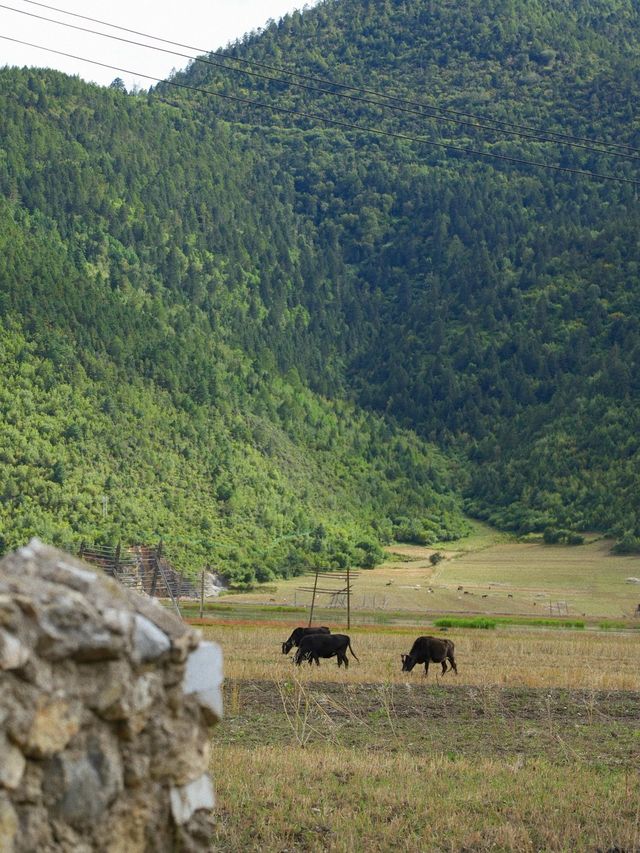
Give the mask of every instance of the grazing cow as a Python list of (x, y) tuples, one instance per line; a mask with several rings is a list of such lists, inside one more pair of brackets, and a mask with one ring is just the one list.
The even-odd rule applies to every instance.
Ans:
[(425, 669), (425, 676), (428, 676), (429, 662), (441, 663), (443, 676), (447, 671), (447, 660), (452, 668), (457, 675), (457, 668), (454, 656), (454, 643), (449, 639), (421, 636), (415, 640), (408, 655), (401, 655), (403, 672), (410, 672), (416, 664), (424, 663)]
[(336, 634), (313, 634), (302, 638), (293, 661), (299, 666), (303, 660), (308, 660), (310, 665), (314, 661), (319, 667), (319, 658), (330, 658), (336, 655), (338, 666), (344, 665), (348, 669), (349, 662), (346, 654), (347, 648), (358, 662), (358, 659), (350, 644), (350, 639), (348, 635)]
[(301, 639), (306, 636), (319, 633), (322, 634), (330, 634), (330, 628), (322, 626), (324, 627), (299, 627), (295, 628), (288, 639), (282, 643), (282, 654), (288, 654), (294, 646), (299, 647)]

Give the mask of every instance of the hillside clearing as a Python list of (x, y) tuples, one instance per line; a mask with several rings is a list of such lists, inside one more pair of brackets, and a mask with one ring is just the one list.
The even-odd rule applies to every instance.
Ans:
[[(640, 588), (628, 583), (626, 578), (640, 576), (640, 557), (611, 555), (612, 540), (599, 539), (581, 546), (547, 545), (537, 542), (500, 542), (471, 547), (463, 539), (458, 551), (407, 545), (391, 546), (389, 561), (373, 570), (362, 570), (353, 583), (352, 609), (356, 612), (365, 610), (384, 613), (402, 610), (428, 616), (443, 613), (581, 617), (592, 618), (631, 618), (640, 598)], [(233, 603), (308, 606), (312, 595), (297, 588), (309, 585), (309, 578), (296, 577), (272, 583), (249, 592), (233, 596)], [(435, 567), (428, 559), (437, 549), (444, 557)], [(326, 608), (327, 598), (323, 597), (319, 604)], [(337, 609), (338, 620), (342, 618), (342, 611)]]

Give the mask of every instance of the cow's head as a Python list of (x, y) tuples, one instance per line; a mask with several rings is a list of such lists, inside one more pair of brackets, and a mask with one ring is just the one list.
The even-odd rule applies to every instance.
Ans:
[(402, 672), (410, 672), (414, 667), (416, 663), (416, 657), (410, 654), (401, 654), (402, 666)]
[(299, 666), (302, 662), (310, 657), (310, 653), (306, 650), (299, 648), (298, 649), (293, 659), (295, 664)]
[(282, 653), (284, 654), (288, 654), (291, 650), (294, 645), (293, 641), (290, 637), (288, 640), (282, 643)]

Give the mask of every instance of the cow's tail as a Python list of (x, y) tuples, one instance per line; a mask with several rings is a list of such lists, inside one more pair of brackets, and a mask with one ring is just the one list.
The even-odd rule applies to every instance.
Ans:
[(352, 648), (349, 639), (348, 643), (348, 647), (353, 657), (359, 662), (359, 660), (356, 655)]

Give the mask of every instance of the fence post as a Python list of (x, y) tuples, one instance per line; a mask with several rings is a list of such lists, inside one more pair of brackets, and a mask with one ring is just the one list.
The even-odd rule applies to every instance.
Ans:
[[(203, 617), (204, 609), (204, 602), (205, 580), (205, 569), (203, 569), (201, 573), (201, 579), (200, 602), (200, 619), (204, 618)], [(209, 571), (209, 564), (207, 564), (206, 570)]]

